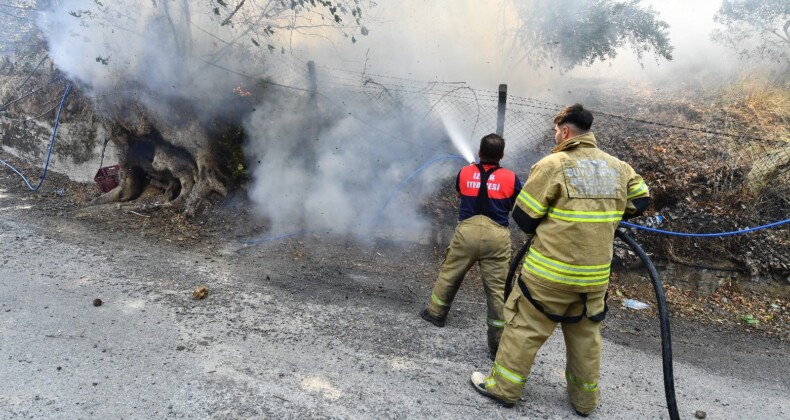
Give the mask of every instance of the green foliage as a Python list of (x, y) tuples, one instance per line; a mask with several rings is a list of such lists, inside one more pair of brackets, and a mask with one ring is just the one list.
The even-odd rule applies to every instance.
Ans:
[(646, 53), (654, 54), (657, 58), (672, 59), (673, 48), (669, 41), (666, 22), (658, 19), (654, 10), (649, 7), (643, 7), (640, 0), (617, 1), (613, 0), (556, 0), (552, 1), (524, 0), (515, 2), (521, 24), (514, 34), (513, 52), (518, 54), (517, 62), (526, 61), (534, 66), (555, 65), (564, 71), (580, 65), (590, 65), (597, 61), (605, 61), (616, 57), (620, 48), (626, 46), (631, 48), (640, 62)]
[(790, 65), (790, 1), (784, 0), (724, 0), (713, 19), (724, 27), (716, 30), (712, 34), (713, 39), (735, 50), (742, 59), (755, 59), (766, 60), (786, 66)]

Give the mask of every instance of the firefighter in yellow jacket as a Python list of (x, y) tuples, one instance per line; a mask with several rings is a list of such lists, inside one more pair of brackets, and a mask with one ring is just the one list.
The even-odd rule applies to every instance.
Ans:
[(560, 322), (567, 350), (565, 374), (568, 395), (577, 414), (585, 417), (597, 406), (601, 348), (600, 326), (607, 310), (605, 299), (610, 273), (615, 229), (621, 219), (640, 215), (651, 202), (646, 184), (630, 165), (600, 150), (590, 129), (594, 116), (578, 103), (562, 110), (554, 119), (556, 146), (549, 155), (534, 165), (516, 203), (513, 218), (521, 229), (534, 237), (521, 269), (520, 275), (505, 305), (505, 327), (492, 369), (487, 375), (475, 371), (471, 377), (472, 384), (477, 391), (510, 407), (519, 400), (537, 352)]

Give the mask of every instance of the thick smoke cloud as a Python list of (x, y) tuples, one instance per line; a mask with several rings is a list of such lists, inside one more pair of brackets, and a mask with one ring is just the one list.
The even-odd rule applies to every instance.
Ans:
[[(402, 0), (397, 2), (381, 2), (374, 12), (378, 23), (372, 27), (370, 36), (359, 39), (356, 45), (348, 46), (337, 40), (333, 49), (314, 42), (295, 42), (292, 51), (301, 57), (327, 63), (342, 60), (344, 68), (365, 69), (372, 73), (397, 76), (423, 80), (464, 81), (477, 88), (495, 90), (498, 84), (507, 83), (512, 94), (558, 102), (583, 101), (585, 97), (562, 94), (570, 83), (575, 87), (581, 84), (608, 89), (638, 83), (663, 89), (685, 89), (688, 83), (719, 84), (750, 63), (739, 63), (735, 54), (710, 39), (711, 31), (716, 27), (713, 17), (722, 0), (701, 0), (692, 2), (681, 0), (641, 0), (640, 5), (652, 7), (658, 14), (658, 18), (668, 22), (670, 42), (675, 48), (672, 61), (658, 60), (648, 54), (640, 60), (630, 48), (621, 49), (615, 59), (579, 67), (564, 73), (555, 64), (537, 68), (517, 59), (532, 52), (512, 49), (514, 34), (521, 23), (517, 9), (527, 3), (548, 4), (538, 0), (505, 0), (490, 2), (463, 0), (447, 2), (416, 0)], [(580, 5), (591, 3), (585, 0), (576, 0)]]
[[(428, 228), (421, 211), (422, 199), (461, 165), (460, 161), (438, 163), (398, 189), (399, 183), (429, 159), (453, 152), (434, 115), (429, 118), (413, 109), (399, 106), (393, 101), (382, 106), (360, 92), (322, 86), (319, 97), (311, 97), (306, 92), (305, 68), (296, 68), (286, 55), (267, 51), (260, 57), (254, 48), (235, 46), (229, 49), (226, 41), (239, 34), (211, 19), (203, 2), (157, 2), (117, 1), (102, 7), (78, 1), (64, 1), (43, 16), (39, 25), (45, 30), (54, 62), (70, 79), (80, 82), (85, 90), (99, 99), (114, 95), (142, 103), (156, 121), (172, 121), (173, 103), (190, 103), (205, 120), (230, 111), (245, 126), (245, 156), (254, 179), (247, 192), (258, 213), (272, 222), (272, 232), (296, 230), (364, 235), (377, 228), (394, 228), (416, 231)], [(263, 80), (291, 86), (296, 89), (273, 87)], [(238, 73), (262, 75), (258, 80), (241, 77)], [(419, 106), (412, 97), (412, 105), (424, 111), (428, 106)]]
[(231, 94), (227, 86), (240, 83), (239, 76), (210, 64), (212, 60), (218, 60), (242, 71), (248, 68), (250, 60), (235, 60), (223, 50), (220, 40), (231, 33), (211, 20), (203, 2), (141, 1), (126, 0), (100, 3), (74, 0), (57, 1), (53, 8), (42, 14), (38, 22), (46, 37), (50, 56), (58, 67), (71, 80), (81, 84), (83, 92), (106, 100), (119, 99), (142, 100), (148, 107), (157, 108), (170, 101), (190, 101), (207, 117), (227, 107)]
[(394, 228), (415, 232), (429, 228), (419, 207), (429, 193), (435, 192), (436, 186), (463, 163), (459, 160), (440, 162), (404, 185), (398, 185), (429, 159), (451, 152), (445, 135), (436, 131), (437, 125), (406, 109), (377, 110), (369, 101), (350, 102), (344, 91), (325, 91), (315, 100), (292, 95), (264, 101), (245, 121), (245, 130), (254, 139), (246, 150), (254, 160), (254, 183), (248, 193), (263, 215), (270, 218), (274, 226), (287, 230), (302, 229), (315, 232), (366, 235), (372, 230)]
[[(644, 74), (654, 79), (677, 66), (675, 62), (655, 67), (648, 59), (643, 70), (626, 51), (618, 60), (560, 75), (556, 70), (515, 67), (509, 62), (508, 37), (518, 23), (512, 1), (483, 4), (475, 1), (429, 2), (414, 0), (383, 2), (364, 13), (371, 19), (369, 36), (356, 38), (356, 44), (330, 34), (318, 37), (286, 32), (270, 42), (285, 49), (274, 54), (263, 45), (253, 45), (239, 27), (221, 25), (210, 15), (210, 1), (112, 1), (100, 7), (94, 2), (63, 0), (43, 15), (38, 24), (45, 31), (51, 55), (58, 68), (96, 97), (129, 96), (160, 114), (172, 113), (172, 101), (188, 102), (205, 118), (227, 115), (243, 122), (246, 134), (245, 154), (254, 178), (248, 194), (261, 215), (271, 219), (273, 231), (314, 230), (342, 233), (361, 232), (380, 226), (400, 225), (416, 229), (428, 227), (420, 214), (421, 194), (435, 191), (438, 181), (450, 177), (462, 162), (441, 163), (403, 186), (404, 192), (391, 199), (380, 217), (376, 218), (401, 181), (433, 157), (455, 152), (435, 114), (425, 119), (427, 105), (375, 108), (369, 98), (351, 95), (340, 87), (320, 86), (320, 95), (312, 99), (304, 91), (273, 88), (243, 100), (232, 89), (253, 90), (259, 83), (239, 74), (272, 77), (271, 81), (306, 88), (301, 74), (292, 82), (277, 61), (294, 54), (301, 59), (360, 72), (430, 81), (466, 81), (475, 88), (495, 90), (498, 83), (508, 83), (511, 94), (563, 102), (581, 99), (555, 95), (569, 78), (616, 75), (621, 81)], [(681, 70), (690, 69), (696, 50), (706, 50), (711, 44), (696, 31), (689, 42), (672, 34)], [(662, 14), (673, 26), (675, 18), (689, 32), (689, 13)], [(475, 131), (464, 126), (473, 148), (481, 135), (493, 130), (492, 126)], [(699, 15), (700, 26), (710, 19)]]

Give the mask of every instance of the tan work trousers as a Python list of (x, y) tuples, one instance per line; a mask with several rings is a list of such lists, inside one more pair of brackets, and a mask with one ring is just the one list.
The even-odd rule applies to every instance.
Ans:
[(496, 351), (505, 324), (503, 316), (504, 296), (504, 289), (511, 253), (510, 231), (482, 214), (461, 221), (457, 226), (451, 243), (448, 248), (432, 293), (428, 307), (429, 315), (439, 318), (446, 317), (456, 294), (467, 272), (476, 262), (479, 266), (487, 299), (488, 346), (492, 350)]
[[(536, 355), (541, 346), (555, 330), (557, 323), (551, 320), (524, 297), (519, 287), (516, 283), (505, 305), (505, 318), (507, 322), (494, 364), (485, 381), (485, 389), (507, 401), (514, 403), (519, 400)], [(566, 347), (566, 379), (569, 398), (575, 409), (582, 413), (589, 413), (596, 407), (599, 395), (598, 381), (600, 370), (601, 340), (600, 329), (602, 324), (583, 317), (578, 323), (561, 323)], [(553, 289), (550, 282), (533, 278), (527, 273), (522, 272), (522, 277), (531, 295), (549, 313), (567, 317), (580, 315), (584, 306), (579, 293)], [(604, 309), (605, 291), (587, 293), (587, 315), (600, 314)]]

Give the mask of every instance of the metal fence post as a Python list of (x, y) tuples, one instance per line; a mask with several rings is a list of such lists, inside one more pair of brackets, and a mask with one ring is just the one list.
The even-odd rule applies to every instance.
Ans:
[(503, 136), (504, 128), (505, 117), (507, 97), (507, 84), (500, 84), (499, 87), (498, 105), (497, 116), (497, 124), (496, 133), (501, 136)]
[(309, 83), (310, 99), (314, 98), (317, 94), (317, 81), (315, 64), (312, 60), (307, 62), (308, 69)]

